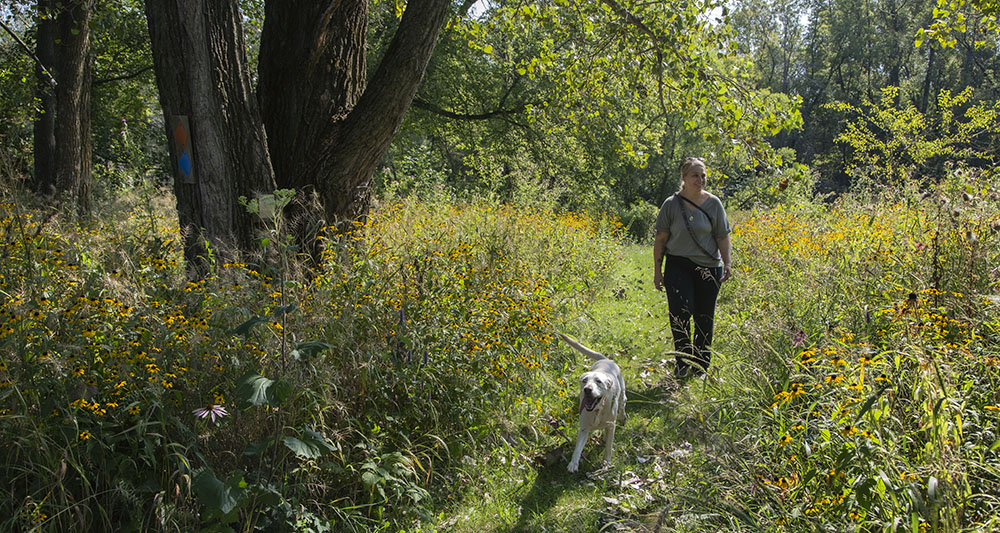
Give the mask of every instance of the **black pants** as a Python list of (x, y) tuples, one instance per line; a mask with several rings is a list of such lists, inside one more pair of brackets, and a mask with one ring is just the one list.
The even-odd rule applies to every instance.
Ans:
[[(666, 257), (663, 277), (667, 295), (670, 315), (670, 324), (674, 342), (674, 350), (683, 354), (677, 356), (676, 372), (684, 375), (692, 364), (697, 365), (702, 370), (707, 370), (711, 358), (710, 347), (712, 340), (715, 308), (720, 286), (721, 267), (712, 268), (699, 266), (687, 258), (667, 254)], [(692, 317), (694, 324), (694, 332), (692, 337), (691, 330)]]

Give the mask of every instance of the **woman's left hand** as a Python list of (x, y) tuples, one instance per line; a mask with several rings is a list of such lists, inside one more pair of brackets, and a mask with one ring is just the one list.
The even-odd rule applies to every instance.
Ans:
[(725, 266), (724, 265), (722, 274), (720, 278), (720, 283), (724, 282), (728, 280), (732, 277), (732, 272), (731, 267)]

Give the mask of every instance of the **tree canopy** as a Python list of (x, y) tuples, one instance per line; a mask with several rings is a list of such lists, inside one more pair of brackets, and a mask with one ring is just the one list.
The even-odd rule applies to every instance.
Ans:
[[(709, 155), (713, 179), (723, 193), (744, 202), (771, 202), (814, 191), (843, 191), (854, 179), (846, 170), (863, 150), (842, 137), (847, 123), (882, 105), (884, 88), (899, 87), (891, 107), (935, 115), (942, 91), (956, 95), (971, 87), (965, 106), (988, 105), (998, 100), (996, 6), (988, 1), (929, 4), (897, 1), (815, 0), (666, 1), (388, 1), (296, 3), (247, 0), (228, 11), (187, 12), (164, 18), (161, 3), (130, 0), (65, 3), (88, 8), (92, 65), (90, 106), (95, 193), (112, 194), (144, 175), (175, 185), (183, 227), (190, 226), (190, 257), (204, 255), (197, 233), (244, 246), (253, 240), (253, 219), (243, 214), (237, 198), (284, 187), (313, 195), (321, 208), (301, 230), (365, 214), (371, 194), (409, 194), (442, 189), (461, 195), (491, 194), (504, 199), (541, 194), (565, 206), (610, 209), (620, 214), (646, 212), (677, 185), (676, 162), (687, 154)], [(45, 93), (37, 83), (43, 64), (24, 51), (37, 51), (48, 11), (43, 2), (16, 2), (1, 16), (22, 45), (4, 35), (0, 52), (2, 141), (22, 177), (49, 159), (28, 133), (47, 119)], [(168, 126), (172, 116), (194, 117), (194, 166), (210, 163), (213, 154), (228, 154), (231, 163), (194, 173), (206, 180), (228, 175), (235, 185), (177, 184), (167, 151)], [(157, 36), (171, 21), (220, 31)], [(213, 148), (199, 145), (213, 129), (224, 142)], [(207, 67), (184, 66), (197, 52)], [(232, 213), (213, 225), (204, 214)], [(871, 133), (881, 140), (888, 132), (880, 129)], [(25, 181), (37, 187), (38, 175)]]

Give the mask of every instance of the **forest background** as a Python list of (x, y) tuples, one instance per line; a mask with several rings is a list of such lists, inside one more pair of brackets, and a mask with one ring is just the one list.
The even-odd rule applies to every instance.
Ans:
[[(0, 150), (3, 184), (0, 427), (11, 451), (4, 462), (3, 529), (521, 530), (988, 530), (997, 525), (998, 303), (998, 38), (995, 3), (887, 1), (591, 2), (242, 2), (237, 4), (47, 0), (0, 7)], [(721, 301), (718, 368), (705, 380), (683, 385), (671, 380), (664, 307), (649, 286), (649, 242), (658, 204), (679, 186), (678, 162), (689, 154), (707, 157), (710, 186), (733, 216), (738, 268)], [(582, 476), (564, 474), (566, 445), (575, 430), (574, 381), (584, 365), (552, 337), (563, 330), (621, 359), (636, 414), (620, 432), (614, 464), (602, 470), (588, 451)]]

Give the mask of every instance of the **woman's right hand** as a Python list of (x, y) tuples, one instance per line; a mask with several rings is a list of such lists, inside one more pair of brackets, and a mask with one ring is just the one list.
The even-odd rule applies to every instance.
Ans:
[(658, 269), (654, 271), (654, 276), (653, 280), (654, 286), (657, 291), (663, 291), (663, 283), (662, 272)]

